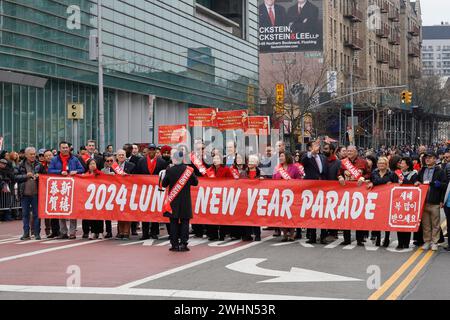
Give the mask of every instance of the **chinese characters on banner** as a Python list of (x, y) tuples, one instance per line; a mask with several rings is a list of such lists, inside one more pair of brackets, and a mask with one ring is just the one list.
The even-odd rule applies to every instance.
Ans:
[(45, 207), (45, 213), (50, 216), (55, 215), (71, 215), (73, 206), (74, 182), (74, 178), (50, 177), (47, 180), (46, 196)]
[(389, 226), (397, 228), (410, 228), (410, 226), (419, 226), (420, 221), (419, 217), (421, 200), (422, 200), (422, 195), (419, 189), (412, 187), (394, 187), (391, 192), (391, 201), (389, 221)]
[(245, 131), (248, 127), (248, 114), (247, 110), (234, 110), (230, 111), (221, 111), (217, 113), (218, 129), (222, 131), (229, 130), (238, 130), (240, 129)]
[(188, 115), (189, 123), (189, 127), (217, 127), (217, 109), (215, 108), (189, 108)]
[(187, 139), (187, 132), (186, 125), (160, 125), (158, 129), (158, 143), (161, 144), (165, 144), (169, 145), (173, 144), (186, 143)]
[(270, 129), (270, 121), (268, 116), (249, 116), (248, 119), (248, 128), (245, 133), (248, 135), (269, 135)]

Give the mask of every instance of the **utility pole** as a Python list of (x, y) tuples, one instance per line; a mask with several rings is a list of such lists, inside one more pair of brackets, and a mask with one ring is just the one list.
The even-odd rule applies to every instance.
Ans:
[(102, 25), (101, 27), (102, 19), (102, 0), (97, 0), (97, 5), (98, 9), (97, 14), (97, 24), (98, 58), (98, 112), (99, 120), (98, 118), (99, 126), (99, 140), (98, 144), (99, 148), (99, 152), (105, 149), (105, 135), (104, 112), (104, 99), (103, 76), (103, 69), (102, 46)]
[(349, 140), (351, 141), (350, 145), (355, 145), (355, 141), (354, 139), (355, 135), (354, 116), (354, 107), (353, 88), (353, 68), (354, 64), (355, 56), (354, 52), (352, 52), (352, 57), (350, 69), (350, 84), (349, 88), (350, 92), (350, 96), (351, 114), (351, 130), (349, 136)]

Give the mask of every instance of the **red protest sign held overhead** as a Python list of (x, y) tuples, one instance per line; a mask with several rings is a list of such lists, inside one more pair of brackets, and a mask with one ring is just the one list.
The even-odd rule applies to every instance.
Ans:
[(248, 110), (232, 110), (230, 111), (219, 111), (217, 115), (218, 128), (222, 131), (229, 130), (247, 130), (248, 126)]
[(217, 109), (215, 108), (189, 108), (188, 115), (189, 123), (189, 127), (216, 127), (217, 125)]
[(269, 135), (270, 128), (269, 127), (270, 122), (268, 116), (249, 116), (248, 119), (248, 128), (245, 133), (248, 135)]
[(186, 143), (187, 139), (187, 132), (186, 125), (160, 125), (158, 129), (158, 143), (161, 144), (166, 144), (168, 145), (182, 143)]

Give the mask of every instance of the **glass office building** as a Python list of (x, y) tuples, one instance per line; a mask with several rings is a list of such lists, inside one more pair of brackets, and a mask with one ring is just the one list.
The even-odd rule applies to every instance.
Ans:
[[(159, 124), (181, 124), (187, 122), (187, 108), (195, 106), (209, 106), (223, 109), (254, 108), (258, 92), (257, 0), (226, 0), (220, 1), (186, 0), (102, 0), (102, 26), (105, 97), (105, 143), (119, 147), (125, 142), (157, 142), (157, 129)], [(10, 150), (32, 145), (39, 147), (55, 147), (60, 139), (73, 141), (72, 120), (67, 120), (67, 104), (75, 102), (84, 104), (84, 119), (79, 121), (78, 145), (91, 138), (98, 141), (98, 63), (90, 58), (92, 51), (92, 41), (97, 33), (97, 0), (0, 0), (0, 134), (4, 139), (4, 148)]]

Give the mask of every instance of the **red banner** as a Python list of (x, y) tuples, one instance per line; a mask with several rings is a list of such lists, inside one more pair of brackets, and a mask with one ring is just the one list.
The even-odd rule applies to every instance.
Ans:
[(268, 116), (249, 116), (248, 119), (248, 128), (245, 133), (248, 135), (269, 135), (270, 128), (269, 127), (270, 121)]
[(217, 122), (219, 130), (223, 131), (228, 130), (238, 130), (240, 129), (245, 131), (248, 127), (248, 114), (247, 110), (233, 110), (231, 111), (221, 111), (217, 113)]
[(215, 108), (189, 108), (188, 115), (189, 123), (189, 127), (217, 127), (217, 109)]
[(184, 143), (187, 141), (187, 132), (186, 125), (160, 125), (158, 129), (158, 143), (161, 144), (165, 144), (169, 145), (173, 144)]
[[(340, 186), (337, 181), (287, 180), (216, 179), (200, 178), (198, 187), (192, 187), (192, 201), (194, 216), (190, 223), (206, 224), (317, 228), (346, 230), (365, 230), (416, 231), (419, 226), (422, 211), (428, 189), (427, 185), (416, 187), (400, 186), (396, 184), (378, 186), (369, 191), (365, 186), (358, 187), (356, 182), (347, 182), (346, 186)], [(69, 177), (41, 175), (39, 181), (39, 218), (91, 219), (125, 221), (149, 221), (168, 222), (167, 218), (163, 217), (163, 208), (165, 193), (158, 190), (158, 176), (129, 175), (125, 176), (77, 176)]]

